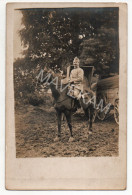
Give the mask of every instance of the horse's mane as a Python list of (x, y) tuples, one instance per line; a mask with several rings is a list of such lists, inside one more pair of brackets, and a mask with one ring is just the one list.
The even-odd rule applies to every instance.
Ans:
[[(62, 95), (64, 96), (66, 93), (67, 95), (68, 87), (65, 86), (69, 83), (65, 84), (63, 83), (62, 85), (62, 79), (64, 79), (64, 78), (60, 72), (57, 73), (53, 72), (54, 71), (50, 69), (46, 71), (44, 70), (46, 74), (51, 74), (50, 78), (49, 82), (50, 80), (50, 87), (52, 91), (52, 95), (53, 95), (55, 99), (57, 99)], [(56, 77), (57, 79), (57, 83), (55, 84), (56, 81), (55, 80)], [(54, 82), (51, 81), (53, 81), (54, 79)], [(62, 90), (63, 89), (65, 90)]]

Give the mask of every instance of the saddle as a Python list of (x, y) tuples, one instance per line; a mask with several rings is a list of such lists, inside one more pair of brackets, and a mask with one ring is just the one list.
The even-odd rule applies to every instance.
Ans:
[(80, 89), (79, 91), (78, 87), (77, 89), (76, 86), (72, 84), (72, 85), (69, 86), (69, 90), (68, 95), (69, 96), (72, 98), (72, 111), (75, 112), (77, 111), (77, 109), (81, 108), (80, 101), (79, 101), (81, 98), (82, 93)]
[(95, 93), (91, 90), (89, 89), (90, 88), (86, 89), (82, 92), (80, 89), (78, 96), (74, 96), (74, 90), (71, 90), (71, 94), (70, 94), (73, 99), (72, 103), (72, 107), (75, 112), (77, 111), (77, 109), (81, 108), (80, 98), (81, 100), (82, 98), (84, 103), (90, 102), (88, 103), (90, 103), (92, 98), (95, 96)]

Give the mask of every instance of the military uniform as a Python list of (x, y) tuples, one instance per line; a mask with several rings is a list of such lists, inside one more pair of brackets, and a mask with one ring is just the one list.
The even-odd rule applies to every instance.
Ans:
[(70, 76), (70, 80), (73, 80), (74, 85), (73, 94), (74, 97), (79, 98), (80, 91), (81, 92), (83, 92), (83, 83), (84, 73), (83, 68), (82, 70), (79, 66), (78, 68), (74, 68), (71, 72)]

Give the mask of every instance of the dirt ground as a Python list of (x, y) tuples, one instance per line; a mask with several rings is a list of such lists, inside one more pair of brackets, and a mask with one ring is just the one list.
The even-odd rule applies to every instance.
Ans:
[(75, 114), (72, 118), (73, 130), (73, 134), (75, 139), (74, 142), (68, 142), (70, 134), (66, 121), (62, 122), (62, 126), (61, 141), (57, 142), (53, 142), (57, 132), (57, 123), (55, 111), (53, 107), (46, 106), (37, 106), (27, 105), (16, 109), (15, 119), (16, 123), (16, 157), (20, 158), (33, 157), (85, 157), (108, 156), (118, 156), (118, 149), (119, 127), (115, 122), (113, 116), (110, 116), (107, 120), (103, 121), (96, 121), (93, 125), (93, 134), (88, 136), (87, 123), (86, 119), (82, 113)]

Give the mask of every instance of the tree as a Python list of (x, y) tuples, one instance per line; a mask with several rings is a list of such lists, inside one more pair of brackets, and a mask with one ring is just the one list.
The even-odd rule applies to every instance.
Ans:
[(78, 55), (79, 46), (80, 44), (80, 40), (78, 37), (79, 33), (77, 29), (79, 29), (79, 25), (76, 19), (77, 15), (69, 13), (69, 12), (62, 10), (64, 9), (57, 10), (59, 9), (35, 9), (33, 10), (27, 10), (22, 11), (23, 15), (22, 23), (23, 23), (25, 27), (20, 31), (20, 34), (23, 45), (28, 48), (25, 53), (26, 57), (30, 58), (33, 62), (38, 63), (47, 65), (53, 68), (56, 64), (60, 66), (64, 62), (66, 62), (72, 59), (76, 55)]
[(31, 9), (21, 10), (23, 15), (22, 22), (24, 28), (20, 30), (20, 34), (23, 46), (27, 48), (24, 52), (27, 60), (32, 62), (32, 66), (37, 66), (38, 64), (42, 67), (47, 66), (54, 69), (56, 65), (62, 69), (68, 63), (72, 63), (72, 61), (75, 56), (79, 56), (81, 59), (81, 64), (91, 65), (95, 65), (96, 71), (100, 74), (104, 74), (113, 71), (118, 72), (118, 63), (119, 59), (118, 52), (119, 54), (118, 43), (118, 8), (63, 8), (57, 9)]
[(80, 56), (82, 63), (89, 66), (90, 65), (94, 66), (97, 74), (98, 73), (101, 77), (106, 77), (110, 76), (111, 73), (119, 73), (119, 48), (118, 27), (118, 10), (117, 10), (110, 8), (104, 8), (103, 10), (97, 11), (94, 15), (96, 19), (93, 18), (93, 15), (91, 15), (90, 20), (92, 32), (90, 33), (88, 38), (87, 38), (81, 43), (80, 48)]

